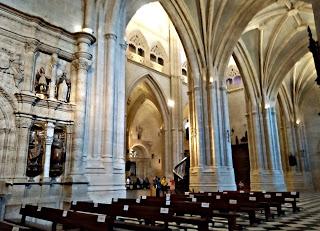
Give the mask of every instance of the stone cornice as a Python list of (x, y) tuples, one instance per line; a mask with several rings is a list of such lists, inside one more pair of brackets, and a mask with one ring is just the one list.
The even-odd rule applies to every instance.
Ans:
[(67, 122), (72, 122), (73, 118), (73, 113), (75, 109), (75, 104), (65, 103), (60, 101), (47, 99), (41, 99), (35, 95), (31, 94), (16, 93), (15, 95), (17, 99), (18, 103), (18, 108), (20, 109), (16, 113), (20, 115), (24, 115), (38, 119), (47, 121), (48, 120), (60, 121)]
[(2, 3), (0, 3), (0, 9), (3, 11), (27, 21), (30, 23), (36, 24), (41, 27), (44, 27), (54, 32), (58, 33), (62, 35), (70, 38), (73, 39), (73, 34), (63, 28), (54, 25), (44, 20), (43, 18), (36, 16), (31, 15), (13, 8)]

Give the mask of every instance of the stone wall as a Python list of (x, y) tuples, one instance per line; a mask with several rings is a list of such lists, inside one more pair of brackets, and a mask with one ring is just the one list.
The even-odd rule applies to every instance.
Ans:
[(0, 3), (2, 3), (25, 13), (31, 15), (39, 17), (53, 25), (63, 28), (71, 32), (75, 32), (80, 30), (78, 29), (82, 27), (83, 18), (84, 16), (82, 12), (84, 7), (82, 0), (71, 0), (73, 1), (65, 0), (41, 0), (41, 5), (39, 0), (27, 0), (29, 1), (21, 0), (1, 0)]

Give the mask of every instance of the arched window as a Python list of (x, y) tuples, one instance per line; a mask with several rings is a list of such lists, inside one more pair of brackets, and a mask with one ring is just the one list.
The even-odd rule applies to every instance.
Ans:
[(187, 70), (183, 68), (182, 71), (182, 75), (187, 76)]
[(144, 57), (145, 55), (145, 53), (143, 49), (142, 48), (138, 48), (138, 55)]
[(158, 64), (162, 65), (163, 66), (164, 65), (164, 61), (163, 58), (159, 57), (158, 58)]
[(136, 53), (136, 46), (134, 44), (130, 43), (129, 46), (129, 51), (135, 53)]
[(150, 60), (154, 62), (156, 62), (157, 59), (156, 55), (151, 53), (150, 56)]

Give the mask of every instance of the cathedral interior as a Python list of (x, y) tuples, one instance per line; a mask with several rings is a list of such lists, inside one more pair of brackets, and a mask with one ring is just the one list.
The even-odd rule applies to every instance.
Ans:
[[(108, 203), (114, 198), (131, 198), (142, 192), (150, 196), (155, 189), (154, 178), (165, 176), (171, 188), (182, 186), (182, 191), (201, 192), (234, 191), (241, 189), (254, 192), (300, 192), (302, 204), (308, 209), (312, 202), (320, 204), (320, 126), (320, 89), (315, 80), (320, 74), (320, 44), (316, 43), (317, 54), (311, 52), (311, 35), (315, 42), (320, 36), (320, 0), (77, 0), (0, 0), (0, 220), (20, 219), (19, 210), (27, 204), (64, 209), (74, 201), (91, 201), (97, 203)], [(136, 184), (137, 180), (151, 183), (144, 191)], [(304, 216), (292, 214), (293, 220)], [(305, 213), (307, 217), (320, 212)], [(292, 230), (320, 230), (301, 228)], [(254, 227), (250, 230), (265, 230)], [(314, 219), (319, 223), (320, 217)]]

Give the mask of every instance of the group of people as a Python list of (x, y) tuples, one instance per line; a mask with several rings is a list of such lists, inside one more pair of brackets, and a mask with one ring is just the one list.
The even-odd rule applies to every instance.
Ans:
[(150, 189), (150, 183), (148, 177), (141, 178), (136, 176), (132, 174), (131, 175), (127, 177), (126, 182), (126, 188), (129, 189)]
[(161, 179), (161, 181), (159, 177), (155, 176), (153, 180), (153, 185), (156, 191), (156, 197), (160, 197), (162, 193), (162, 195), (163, 195), (167, 193), (167, 192), (170, 188), (168, 184), (168, 182), (165, 176), (164, 175)]
[(152, 186), (150, 183), (148, 177), (140, 178), (133, 174), (132, 174), (126, 178), (126, 188), (131, 190), (136, 189), (151, 189), (151, 194), (155, 195), (157, 197), (163, 196), (169, 191), (174, 191), (174, 181), (173, 179), (169, 181), (168, 181), (166, 177), (164, 175), (160, 180), (160, 177), (156, 176), (153, 179)]

